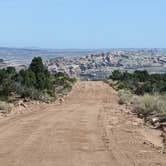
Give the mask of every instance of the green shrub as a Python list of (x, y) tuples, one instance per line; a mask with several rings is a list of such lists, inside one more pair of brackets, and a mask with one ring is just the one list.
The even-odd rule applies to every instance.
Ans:
[(127, 89), (134, 93), (138, 95), (145, 95), (143, 94), (148, 93), (152, 94), (156, 92), (157, 92), (161, 93), (166, 92), (166, 74), (151, 74), (151, 75), (146, 71), (136, 71), (133, 73), (129, 73), (125, 72), (123, 73), (117, 70), (115, 70), (110, 77), (113, 80), (118, 82), (116, 88), (119, 89)]
[(114, 70), (116, 71), (113, 71), (111, 76), (109, 77), (113, 80), (121, 80), (122, 78), (122, 73), (118, 70)]
[(50, 73), (43, 63), (41, 57), (34, 57), (28, 69), (24, 70), (21, 70), (21, 71), (17, 73), (14, 67), (9, 67), (6, 69), (0, 69), (0, 99), (6, 100), (7, 101), (9, 97), (13, 94), (19, 97), (24, 98), (29, 98), (35, 100), (40, 100), (44, 101), (44, 100), (48, 101), (50, 98), (51, 102), (53, 98), (56, 98), (56, 95), (58, 87), (61, 87), (61, 91), (70, 91), (73, 85), (76, 81), (76, 79), (74, 78), (69, 78), (69, 76), (63, 73), (58, 73), (54, 75)]

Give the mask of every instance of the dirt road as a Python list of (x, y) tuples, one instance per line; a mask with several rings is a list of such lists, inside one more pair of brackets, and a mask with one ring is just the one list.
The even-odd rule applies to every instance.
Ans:
[(166, 166), (166, 156), (154, 148), (149, 144), (145, 142), (145, 137), (140, 133), (145, 133), (143, 127), (138, 119), (133, 117), (131, 114), (124, 113), (118, 105), (118, 98), (116, 92), (107, 85), (102, 82), (78, 82), (74, 87), (72, 91), (62, 104), (54, 103), (55, 104), (37, 106), (31, 109), (32, 111), (23, 114), (0, 120), (0, 166), (160, 166), (158, 165)]

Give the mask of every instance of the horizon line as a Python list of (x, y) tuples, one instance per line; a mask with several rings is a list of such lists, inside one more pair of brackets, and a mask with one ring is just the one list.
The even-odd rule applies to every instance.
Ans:
[(0, 46), (0, 49), (27, 49), (31, 50), (29, 49), (34, 50), (102, 50), (117, 49), (166, 49), (166, 47), (118, 47), (102, 48), (55, 48), (39, 47), (32, 47), (34, 46), (30, 47), (29, 46), (27, 47), (28, 46), (23, 47), (13, 46)]

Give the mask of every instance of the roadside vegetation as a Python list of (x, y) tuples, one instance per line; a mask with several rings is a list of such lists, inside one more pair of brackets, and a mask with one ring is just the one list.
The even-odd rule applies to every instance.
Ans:
[(32, 61), (28, 69), (17, 72), (16, 71), (14, 67), (8, 67), (5, 69), (1, 69), (0, 72), (0, 110), (6, 110), (7, 107), (10, 107), (10, 103), (21, 98), (24, 99), (33, 100), (37, 100), (45, 102), (49, 102), (53, 101), (57, 99), (59, 95), (63, 95), (67, 93), (67, 92), (71, 90), (72, 86), (76, 80), (77, 79), (71, 78), (70, 78), (66, 75), (62, 73), (52, 74), (50, 73), (44, 65), (41, 58), (39, 57), (35, 57)]
[(117, 89), (126, 89), (131, 91), (131, 93), (138, 95), (143, 95), (146, 93), (151, 94), (158, 93), (162, 94), (166, 92), (166, 74), (151, 74), (151, 75), (146, 71), (135, 71), (134, 73), (130, 73), (126, 72), (122, 73), (120, 71), (116, 70), (117, 71), (114, 71), (110, 77), (113, 81), (116, 81), (116, 85), (115, 83)]
[(153, 118), (157, 116), (157, 121), (155, 118), (155, 122), (158, 123), (159, 121), (166, 122), (166, 74), (150, 74), (149, 75), (147, 71), (135, 71), (134, 73), (130, 73), (126, 72), (123, 73), (117, 70), (116, 71), (115, 70), (107, 81), (107, 83), (108, 83), (118, 91), (119, 97), (119, 104), (124, 104), (132, 106), (134, 109), (133, 111), (140, 117), (144, 118), (144, 120), (150, 119), (153, 124)]

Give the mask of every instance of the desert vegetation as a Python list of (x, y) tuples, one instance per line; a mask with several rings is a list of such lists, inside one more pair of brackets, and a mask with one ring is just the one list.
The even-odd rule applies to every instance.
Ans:
[(166, 74), (148, 74), (148, 72), (146, 71), (135, 71), (134, 73), (130, 73), (126, 72), (123, 73), (117, 70), (115, 71), (114, 71), (110, 77), (113, 81), (117, 81), (115, 85), (117, 89), (126, 89), (130, 90), (133, 94), (139, 95), (143, 95), (146, 93), (151, 94), (158, 93), (162, 94), (166, 92)]
[(63, 95), (61, 94), (66, 93), (71, 89), (73, 84), (76, 80), (74, 78), (70, 78), (66, 75), (62, 73), (52, 74), (49, 72), (43, 63), (41, 58), (39, 57), (35, 57), (32, 61), (28, 68), (28, 69), (17, 72), (16, 71), (14, 67), (8, 67), (5, 69), (1, 69), (0, 72), (0, 110), (5, 110), (10, 108), (8, 102), (13, 102), (13, 100), (17, 100), (19, 98), (26, 98), (32, 100), (39, 100), (44, 102), (53, 101), (59, 96), (57, 95)]
[[(110, 77), (107, 81), (107, 82), (117, 90), (119, 95), (119, 104), (124, 104), (132, 106), (133, 108), (134, 113), (136, 113), (139, 117), (143, 118), (146, 122), (148, 118), (154, 124), (162, 121), (164, 126), (165, 125), (166, 119), (166, 74), (150, 74), (146, 71), (135, 71), (134, 73), (130, 73), (126, 72), (123, 73), (118, 70), (114, 71)], [(155, 123), (153, 121), (154, 118), (155, 122)], [(157, 121), (156, 119), (157, 116)]]

